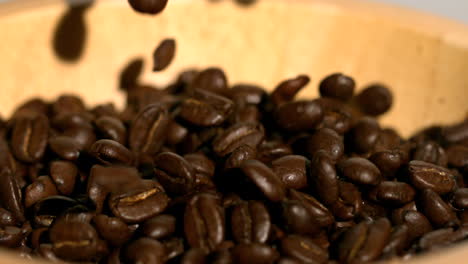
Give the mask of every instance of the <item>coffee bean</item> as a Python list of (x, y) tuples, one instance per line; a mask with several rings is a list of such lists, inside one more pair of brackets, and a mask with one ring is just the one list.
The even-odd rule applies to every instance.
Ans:
[(165, 39), (158, 45), (153, 54), (153, 71), (161, 71), (168, 67), (169, 65), (172, 61), (175, 55), (176, 47), (176, 43), (174, 39)]
[(417, 146), (413, 154), (413, 159), (422, 161), (445, 167), (447, 166), (448, 159), (447, 155), (442, 147), (437, 144), (436, 142), (428, 141), (423, 143), (422, 143)]
[(207, 255), (204, 250), (197, 248), (192, 248), (185, 252), (185, 253), (180, 263), (183, 264), (203, 264), (207, 263)]
[(152, 104), (143, 109), (135, 118), (132, 122), (130, 129), (129, 142), (130, 147), (133, 151), (145, 153), (150, 155), (157, 153), (164, 142), (169, 121), (167, 110), (158, 104)]
[(267, 209), (264, 204), (258, 201), (249, 201), (235, 206), (232, 210), (231, 219), (231, 228), (234, 239), (237, 243), (264, 243), (267, 241), (271, 231), (271, 223), (270, 216)]
[(58, 193), (57, 189), (51, 178), (48, 176), (41, 176), (34, 182), (25, 188), (24, 201), (25, 207), (28, 208), (35, 204), (39, 200), (46, 198), (50, 196), (57, 195)]
[(407, 245), (409, 241), (408, 237), (409, 235), (409, 227), (406, 225), (398, 225), (392, 228), (392, 232), (388, 240), (388, 242), (385, 246), (383, 250), (383, 252), (384, 256), (388, 257), (392, 257), (396, 255), (401, 255)]
[(280, 141), (264, 141), (258, 146), (257, 153), (257, 159), (267, 164), (269, 164), (274, 160), (281, 157), (288, 155), (291, 155), (293, 151), (289, 145), (284, 143)]
[(263, 88), (254, 85), (246, 84), (240, 84), (232, 86), (228, 91), (229, 98), (239, 105), (259, 105), (265, 98), (267, 94)]
[(338, 260), (342, 263), (349, 263), (353, 261), (361, 249), (365, 244), (368, 236), (369, 230), (369, 226), (366, 222), (362, 222), (352, 227), (347, 231), (344, 234), (337, 246), (337, 254)]
[(383, 181), (371, 190), (369, 195), (371, 199), (377, 202), (383, 203), (390, 206), (400, 206), (408, 203), (414, 200), (416, 193), (414, 189), (408, 184), (402, 182), (390, 181)]
[(47, 116), (49, 114), (50, 110), (50, 105), (42, 99), (40, 98), (32, 98), (17, 107), (12, 115), (12, 119), (17, 119), (15, 118), (24, 115), (30, 115), (35, 113), (39, 113)]
[(281, 240), (281, 250), (283, 254), (299, 261), (302, 263), (309, 263), (313, 264), (318, 263), (327, 263), (328, 257), (328, 252), (324, 250), (317, 245), (312, 240), (305, 236), (293, 235), (289, 235)]
[(287, 188), (300, 189), (307, 187), (307, 168), (309, 161), (305, 157), (297, 155), (287, 155), (273, 161), (272, 164), (272, 168), (274, 172), (279, 178)]
[(13, 154), (20, 160), (26, 162), (32, 162), (39, 161), (42, 157), (46, 148), (48, 140), (49, 124), (46, 116), (39, 114), (31, 114), (29, 115), (23, 115), (15, 119), (15, 120), (12, 132), (11, 145)]
[(381, 175), (379, 170), (373, 163), (366, 159), (362, 158), (349, 158), (338, 163), (339, 170), (343, 176), (354, 182), (358, 184), (371, 185), (377, 185), (381, 180)]
[(361, 212), (362, 208), (362, 199), (361, 194), (357, 188), (357, 187), (350, 183), (342, 181), (338, 181), (339, 195), (338, 199), (335, 203), (331, 205), (331, 209), (334, 215), (338, 218), (344, 220), (348, 220), (352, 219)]
[(153, 239), (147, 238), (141, 238), (134, 241), (126, 247), (124, 253), (123, 251), (124, 259), (129, 263), (154, 264), (160, 264), (165, 263), (167, 256), (167, 251), (164, 245), (158, 241)]
[(456, 185), (454, 177), (452, 173), (448, 170), (442, 167), (429, 163), (421, 161), (414, 160), (409, 163), (408, 171), (409, 169), (409, 179), (414, 187), (420, 190), (429, 189), (433, 190), (439, 194), (445, 194), (453, 191)]
[(205, 155), (201, 153), (191, 153), (193, 154), (188, 154), (184, 155), (184, 159), (191, 165), (194, 170), (196, 174), (204, 174), (210, 177), (213, 177), (215, 172), (215, 163)]
[(0, 208), (0, 226), (13, 226), (17, 224), (17, 220), (16, 220), (11, 212), (3, 208)]
[[(223, 95), (227, 93), (228, 84), (226, 76), (222, 69), (218, 68), (209, 68), (197, 74), (193, 81), (190, 88), (193, 92), (194, 91), (199, 89), (208, 91), (215, 94)], [(195, 94), (196, 97), (196, 91)]]
[(326, 78), (321, 81), (319, 89), (320, 95), (323, 97), (328, 97), (344, 101), (348, 101), (353, 95), (355, 87), (355, 82), (352, 78), (341, 73), (336, 73), (326, 77)]
[(323, 119), (319, 126), (321, 128), (328, 128), (333, 130), (339, 134), (342, 135), (350, 130), (352, 119), (351, 121), (352, 113), (351, 109), (342, 102), (331, 98), (319, 98), (315, 100), (322, 108), (323, 112)]
[(460, 143), (466, 141), (468, 138), (468, 119), (465, 119), (464, 121), (453, 125), (442, 128), (440, 132), (442, 138), (444, 142), (451, 144)]
[(321, 231), (321, 227), (314, 221), (313, 216), (301, 202), (296, 200), (288, 200), (281, 202), (282, 212), (283, 224), (289, 233), (302, 234), (312, 236), (317, 235)]
[(49, 139), (49, 146), (52, 151), (61, 158), (66, 160), (70, 160), (72, 161), (78, 159), (81, 150), (78, 145), (73, 138), (68, 137), (64, 136), (57, 136), (59, 137), (54, 137)]
[(241, 169), (243, 172), (268, 199), (272, 201), (278, 201), (282, 200), (285, 196), (285, 188), (283, 184), (276, 174), (269, 168), (264, 164), (259, 161), (255, 160), (248, 160), (242, 164)]
[(406, 210), (401, 213), (401, 218), (397, 218), (393, 219), (396, 224), (404, 224), (409, 227), (408, 234), (408, 240), (409, 242), (421, 237), (432, 230), (432, 227), (428, 219), (424, 215), (417, 211), (413, 210)]
[(176, 145), (182, 142), (188, 136), (188, 132), (187, 128), (186, 128), (173, 120), (170, 120), (169, 123), (167, 130), (167, 134), (166, 143), (169, 145)]
[(134, 159), (133, 153), (128, 149), (124, 146), (116, 141), (107, 139), (102, 139), (93, 143), (89, 151), (90, 155), (94, 157), (103, 164), (109, 165), (114, 164), (131, 165)]
[(458, 188), (454, 193), (452, 205), (459, 209), (464, 209), (468, 208), (468, 188)]
[(342, 157), (344, 153), (344, 147), (343, 138), (334, 131), (334, 130), (326, 128), (322, 128), (313, 133), (310, 137), (307, 144), (309, 154), (313, 157), (317, 152), (321, 150), (326, 152), (335, 162)]
[(383, 128), (380, 132), (377, 141), (374, 146), (373, 152), (377, 152), (381, 151), (392, 150), (401, 148), (401, 145), (405, 145), (405, 142), (401, 136), (399, 135), (397, 131), (391, 128)]
[(185, 193), (193, 187), (195, 180), (195, 173), (193, 167), (182, 157), (174, 153), (170, 152), (164, 152), (157, 155), (154, 160), (155, 162), (155, 167), (154, 171), (157, 178), (169, 193), (174, 193), (178, 194)]
[(119, 114), (114, 104), (112, 103), (102, 103), (104, 104), (99, 104), (93, 107), (90, 111), (95, 117), (95, 122), (99, 119), (103, 117), (115, 118), (113, 119), (118, 120), (120, 120), (118, 118)]
[(301, 101), (297, 101), (285, 103), (280, 106), (276, 111), (275, 118), (277, 123), (280, 128), (289, 131), (293, 132), (304, 131), (308, 131), (314, 129), (319, 123), (323, 118), (323, 112), (321, 106), (316, 101), (310, 100), (303, 100)]
[(380, 135), (380, 127), (376, 120), (372, 118), (368, 117), (364, 117), (358, 121), (352, 129), (350, 133), (350, 141), (354, 151), (358, 153), (365, 153), (369, 152), (373, 149), (377, 142)]
[(313, 187), (318, 196), (322, 202), (326, 205), (331, 205), (335, 203), (338, 199), (339, 194), (339, 190), (338, 179), (334, 164), (334, 160), (324, 151), (317, 151), (314, 156), (311, 163), (311, 179), (313, 183)]
[(359, 251), (356, 257), (358, 260), (366, 262), (375, 260), (381, 255), (385, 246), (387, 242), (390, 237), (391, 229), (391, 225), (389, 220), (385, 218), (381, 218), (370, 224), (368, 231), (366, 240)]
[(24, 234), (23, 234), (21, 229), (17, 227), (13, 226), (6, 226), (0, 228), (0, 246), (10, 248), (14, 248), (19, 246), (21, 242), (24, 238)]
[(50, 227), (54, 220), (58, 217), (74, 208), (84, 208), (78, 201), (64, 196), (50, 196), (50, 197), (43, 199), (38, 202), (33, 206), (32, 211), (33, 219), (35, 226), (42, 227)]
[(437, 193), (430, 189), (426, 189), (422, 191), (420, 197), (421, 211), (424, 213), (434, 226), (439, 227), (450, 225), (457, 225), (458, 221), (455, 214), (451, 209), (442, 199)]
[(232, 251), (234, 259), (234, 263), (245, 264), (273, 264), (279, 257), (278, 252), (273, 248), (267, 245), (258, 243), (253, 243), (251, 244), (239, 244), (234, 247)]
[(300, 75), (294, 78), (286, 80), (280, 83), (270, 95), (271, 99), (274, 104), (279, 105), (292, 101), (298, 92), (306, 86), (310, 82), (310, 78), (306, 75)]
[(21, 222), (25, 221), (24, 212), (24, 208), (22, 202), (22, 198), (21, 191), (18, 185), (16, 180), (11, 172), (8, 168), (2, 168), (0, 171), (0, 200), (3, 207), (7, 210), (11, 212), (14, 218)]
[(450, 166), (459, 168), (466, 167), (468, 166), (468, 146), (457, 145), (453, 145), (448, 148), (447, 151), (448, 158), (448, 162)]
[(246, 145), (254, 149), (258, 148), (257, 147), (264, 138), (264, 131), (263, 127), (259, 124), (253, 123), (239, 123), (241, 124), (236, 124), (228, 128), (224, 132), (217, 136), (213, 143), (213, 150), (220, 156), (225, 156), (231, 153), (239, 147), (243, 145)]
[(127, 140), (127, 131), (122, 121), (112, 116), (104, 115), (95, 120), (95, 125), (101, 138), (115, 140), (121, 144), (125, 145)]
[(393, 98), (392, 94), (389, 89), (385, 86), (380, 84), (375, 84), (366, 88), (357, 95), (357, 100), (362, 111), (367, 114), (377, 116), (382, 114), (388, 111), (391, 107), (393, 102)]
[(211, 194), (202, 193), (195, 196), (190, 200), (185, 209), (184, 220), (184, 230), (185, 236), (190, 246), (193, 247), (200, 248), (208, 252), (213, 250), (224, 240), (225, 234), (225, 227), (224, 210), (221, 206), (219, 198)]
[(53, 180), (59, 192), (64, 195), (69, 195), (73, 192), (78, 174), (78, 170), (77, 166), (73, 163), (68, 161), (52, 161), (50, 164), (50, 168), (49, 170), (50, 176)]
[(225, 163), (225, 169), (238, 168), (242, 165), (243, 162), (248, 160), (255, 159), (256, 155), (256, 150), (248, 145), (241, 145), (233, 151), (227, 159)]
[(106, 240), (106, 241), (114, 246), (121, 246), (130, 239), (132, 233), (130, 229), (123, 221), (116, 217), (108, 217), (107, 215), (99, 214), (93, 218), (94, 225), (96, 229), (100, 236)]
[(290, 188), (288, 198), (290, 199), (299, 201), (304, 208), (306, 209), (313, 223), (320, 227), (327, 227), (334, 223), (334, 218), (328, 209), (313, 197), (304, 193), (291, 189)]
[(112, 193), (109, 199), (109, 206), (113, 214), (127, 223), (139, 223), (148, 219), (164, 211), (168, 205), (169, 201), (169, 197), (165, 193), (163, 189), (155, 182), (151, 180), (141, 181), (139, 185), (129, 190)]
[(364, 199), (363, 198), (361, 208), (361, 212), (359, 213), (358, 218), (361, 221), (375, 221), (383, 217), (387, 217), (388, 213), (388, 209), (379, 203), (377, 203)]
[(377, 166), (377, 167), (383, 176), (388, 179), (392, 179), (395, 175), (400, 167), (403, 165), (404, 159), (403, 153), (398, 150), (385, 150), (383, 151), (374, 153), (368, 158), (372, 163)]
[(173, 259), (178, 256), (182, 255), (182, 254), (184, 251), (184, 241), (182, 238), (174, 237), (163, 241), (163, 244), (166, 249), (167, 259), (169, 260)]
[(176, 230), (176, 218), (171, 215), (158, 215), (146, 221), (142, 224), (141, 229), (142, 233), (146, 236), (157, 240), (171, 236)]
[(420, 239), (418, 243), (418, 247), (422, 250), (429, 250), (446, 246), (454, 242), (454, 232), (453, 228), (443, 228), (445, 229), (441, 229), (435, 230), (426, 234)]
[(132, 8), (136, 11), (142, 13), (148, 14), (155, 15), (159, 13), (166, 7), (168, 0), (128, 0), (129, 3)]
[(66, 94), (58, 97), (56, 101), (52, 104), (52, 111), (54, 115), (60, 115), (70, 113), (78, 113), (86, 111), (86, 108), (82, 99), (75, 95), (70, 94)]

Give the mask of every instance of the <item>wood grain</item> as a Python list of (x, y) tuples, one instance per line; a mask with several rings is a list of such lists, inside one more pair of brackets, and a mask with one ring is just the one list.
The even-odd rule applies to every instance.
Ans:
[[(0, 35), (2, 39), (0, 46), (0, 113), (7, 117), (19, 102), (34, 96), (52, 99), (61, 93), (73, 93), (82, 95), (90, 105), (111, 100), (121, 106), (124, 100), (117, 88), (117, 78), (120, 71), (130, 59), (140, 56), (146, 59), (144, 81), (161, 85), (171, 80), (181, 69), (217, 65), (226, 69), (231, 84), (242, 82), (255, 82), (270, 90), (282, 80), (303, 73), (309, 74), (313, 80), (300, 96), (316, 96), (318, 82), (327, 74), (340, 71), (356, 77), (359, 88), (373, 82), (384, 82), (393, 88), (396, 102), (391, 111), (381, 119), (384, 124), (395, 127), (407, 135), (424, 126), (435, 123), (447, 124), (462, 119), (468, 111), (468, 27), (448, 20), (401, 8), (355, 0), (262, 0), (252, 8), (244, 8), (233, 5), (230, 0), (215, 4), (199, 0), (172, 0), (163, 14), (155, 17), (136, 14), (129, 8), (124, 0), (101, 0), (85, 15), (88, 33), (83, 55), (79, 61), (72, 63), (60, 60), (52, 50), (52, 41), (57, 23), (68, 8), (62, 0), (24, 0), (0, 4)], [(178, 42), (178, 51), (173, 65), (164, 73), (151, 73), (151, 53), (160, 40), (167, 37), (174, 37)], [(448, 250), (436, 257), (427, 257), (413, 263), (463, 263), (468, 258), (467, 245), (454, 250)], [(12, 258), (1, 255), (2, 263), (23, 263)]]

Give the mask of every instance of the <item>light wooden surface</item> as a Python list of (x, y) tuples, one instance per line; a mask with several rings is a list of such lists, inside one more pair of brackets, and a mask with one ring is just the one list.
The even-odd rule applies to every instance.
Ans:
[[(40, 96), (50, 99), (65, 91), (83, 95), (89, 104), (112, 100), (121, 106), (122, 96), (117, 91), (117, 75), (129, 60), (142, 55), (146, 60), (144, 81), (159, 84), (168, 83), (182, 68), (220, 65), (226, 70), (231, 84), (242, 81), (258, 83), (271, 90), (281, 80), (303, 73), (309, 74), (313, 80), (302, 96), (315, 96), (320, 79), (330, 73), (340, 71), (355, 77), (360, 88), (372, 82), (384, 82), (393, 88), (396, 102), (391, 112), (382, 118), (383, 123), (398, 128), (405, 136), (426, 125), (436, 123), (448, 123), (462, 119), (468, 111), (468, 26), (396, 7), (350, 0), (263, 0), (253, 8), (240, 8), (227, 1), (215, 4), (199, 0), (172, 0), (163, 14), (155, 17), (138, 15), (129, 8), (124, 0), (101, 0), (85, 15), (88, 33), (84, 53), (80, 60), (74, 63), (60, 61), (55, 55), (51, 45), (57, 22), (66, 10), (65, 1), (55, 0), (24, 0), (0, 4), (0, 113), (7, 117), (17, 103), (33, 96)], [(178, 52), (173, 65), (163, 73), (151, 74), (151, 53), (158, 42), (164, 37), (175, 37), (178, 44)], [(468, 263), (468, 244), (455, 249), (407, 263), (422, 264)], [(1, 264), (22, 263), (14, 258), (0, 254)]]

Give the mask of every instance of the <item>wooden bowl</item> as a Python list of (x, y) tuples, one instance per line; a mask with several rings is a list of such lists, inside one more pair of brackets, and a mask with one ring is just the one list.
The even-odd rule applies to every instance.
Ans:
[[(70, 14), (63, 0), (23, 0), (0, 4), (0, 34), (2, 41), (0, 48), (0, 112), (6, 118), (18, 103), (36, 95), (51, 99), (64, 92), (82, 95), (90, 105), (111, 100), (121, 106), (124, 98), (118, 91), (118, 74), (129, 60), (136, 57), (143, 57), (146, 61), (144, 81), (150, 83), (166, 83), (182, 69), (192, 67), (222, 66), (226, 71), (230, 82), (255, 82), (271, 90), (280, 80), (304, 73), (309, 74), (313, 80), (301, 96), (316, 96), (319, 80), (331, 72), (344, 72), (356, 78), (359, 88), (373, 82), (382, 82), (392, 87), (396, 100), (391, 112), (382, 117), (382, 123), (397, 128), (404, 136), (432, 123), (447, 124), (465, 118), (468, 108), (468, 27), (448, 20), (396, 7), (352, 0), (262, 0), (252, 8), (239, 7), (226, 0), (219, 3), (197, 0), (172, 0), (163, 14), (155, 17), (140, 15), (132, 11), (124, 0), (100, 0), (84, 14), (86, 36), (81, 56), (56, 53), (65, 37), (77, 37), (80, 27), (69, 30), (56, 30), (65, 13), (77, 20), (77, 14)], [(159, 41), (167, 36), (177, 39), (178, 49), (175, 61), (165, 73), (151, 73), (151, 53)], [(413, 264), (466, 263), (468, 258), (468, 246), (463, 244), (454, 248), (416, 258), (408, 262)], [(0, 259), (5, 264), (27, 262), (2, 252)]]

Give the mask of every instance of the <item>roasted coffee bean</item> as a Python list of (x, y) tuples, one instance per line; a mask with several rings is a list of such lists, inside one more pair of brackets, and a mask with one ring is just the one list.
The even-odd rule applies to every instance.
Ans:
[(313, 187), (317, 195), (320, 199), (325, 205), (331, 205), (335, 203), (338, 199), (339, 194), (339, 190), (338, 179), (334, 164), (334, 160), (324, 151), (319, 151), (315, 153), (315, 154), (311, 162), (311, 179)]
[(403, 153), (397, 150), (386, 150), (374, 153), (368, 159), (375, 165), (376, 165), (379, 170), (384, 177), (385, 178), (390, 179), (394, 178), (395, 175), (398, 170), (403, 164), (404, 160)]
[(10, 169), (6, 168), (0, 168), (0, 201), (2, 205), (6, 210), (10, 211), (15, 219), (21, 222), (25, 221), (24, 212), (24, 207), (22, 201), (21, 189), (19, 187), (15, 178)]
[(52, 104), (52, 111), (54, 115), (58, 115), (70, 113), (78, 113), (86, 111), (86, 108), (83, 101), (78, 96), (70, 94), (66, 94), (58, 97), (56, 101)]
[(258, 146), (257, 153), (257, 159), (267, 164), (269, 164), (274, 160), (281, 157), (288, 155), (291, 155), (293, 151), (289, 145), (284, 143), (280, 141), (264, 141)]
[(167, 110), (158, 104), (151, 104), (144, 108), (135, 118), (131, 123), (129, 139), (129, 143), (130, 147), (133, 151), (145, 153), (150, 155), (157, 153), (164, 142), (169, 121)]
[(167, 130), (167, 134), (166, 143), (169, 145), (176, 145), (182, 142), (188, 135), (188, 129), (173, 120), (170, 120)]
[(250, 201), (236, 205), (232, 210), (231, 217), (231, 228), (234, 239), (237, 243), (265, 243), (268, 239), (271, 229), (271, 222), (269, 213), (264, 204), (258, 201)]
[(449, 144), (454, 144), (464, 142), (468, 139), (468, 119), (465, 119), (464, 121), (453, 125), (442, 128), (440, 132), (441, 132), (441, 136), (444, 142), (448, 143)]
[(323, 97), (328, 97), (344, 101), (348, 101), (353, 95), (355, 87), (355, 82), (352, 78), (341, 73), (336, 73), (326, 77), (326, 78), (321, 81), (319, 89), (320, 95)]
[(372, 261), (378, 258), (382, 253), (385, 246), (386, 245), (391, 233), (391, 225), (389, 220), (385, 218), (381, 218), (370, 224), (368, 231), (366, 240), (357, 254), (356, 258), (361, 261), (366, 262)]
[(273, 161), (272, 164), (272, 168), (274, 172), (279, 178), (283, 183), (286, 188), (300, 189), (304, 188), (308, 186), (307, 181), (307, 168), (309, 161), (305, 157), (297, 155), (287, 155)]
[(306, 209), (312, 220), (314, 224), (315, 223), (320, 227), (325, 227), (329, 226), (334, 223), (334, 218), (328, 209), (313, 197), (304, 193), (291, 189), (289, 190), (288, 198), (294, 200), (299, 201), (304, 208)]
[(241, 145), (233, 151), (227, 159), (225, 163), (225, 169), (238, 168), (242, 165), (243, 162), (248, 160), (255, 159), (256, 155), (256, 150), (248, 145)]
[(419, 249), (424, 250), (429, 250), (446, 246), (454, 242), (454, 237), (455, 239), (453, 228), (445, 228), (436, 230), (427, 233), (419, 240), (418, 245)]
[(0, 208), (0, 226), (13, 226), (17, 224), (17, 220), (16, 220), (11, 212), (3, 208)]
[(216, 138), (213, 143), (213, 151), (220, 156), (225, 156), (231, 153), (239, 147), (243, 145), (246, 145), (254, 149), (261, 143), (265, 136), (263, 127), (259, 124), (253, 123), (240, 123), (232, 126), (227, 129)]
[(458, 221), (455, 214), (451, 209), (442, 199), (437, 193), (430, 189), (426, 189), (421, 192), (420, 199), (421, 210), (427, 217), (435, 227), (440, 227), (457, 225)]
[(377, 185), (381, 180), (381, 175), (379, 170), (373, 163), (366, 159), (357, 157), (355, 158), (349, 158), (338, 163), (339, 170), (343, 176), (352, 181), (358, 184), (369, 185)]
[(459, 209), (467, 209), (468, 207), (468, 188), (458, 188), (454, 193), (452, 204), (455, 207)]
[(194, 184), (195, 180), (195, 172), (192, 166), (182, 157), (174, 153), (170, 152), (164, 152), (157, 155), (154, 160), (155, 164), (155, 168), (154, 171), (158, 180), (169, 193), (181, 194), (186, 192), (192, 188)]
[(259, 122), (261, 118), (260, 110), (259, 110), (257, 106), (251, 105), (237, 105), (234, 109), (233, 113), (230, 118), (230, 122), (231, 124), (240, 123), (248, 123), (253, 122), (251, 123)]
[(205, 155), (201, 153), (191, 153), (193, 154), (188, 154), (184, 155), (184, 159), (191, 165), (194, 170), (196, 174), (202, 174), (206, 175), (210, 177), (213, 177), (215, 172), (215, 163)]
[(94, 227), (95, 226), (97, 231), (101, 237), (105, 239), (106, 241), (114, 246), (121, 246), (130, 239), (132, 233), (130, 229), (123, 221), (116, 217), (109, 217), (106, 215), (101, 214), (97, 215), (93, 218)]
[(324, 117), (319, 127), (322, 128), (328, 128), (333, 130), (341, 135), (349, 131), (351, 127), (352, 118), (351, 109), (342, 102), (331, 98), (319, 98), (315, 100), (321, 105), (323, 112)]
[(224, 240), (225, 234), (225, 225), (224, 210), (221, 206), (219, 198), (211, 194), (202, 193), (195, 196), (190, 200), (185, 209), (184, 220), (184, 231), (186, 239), (191, 247), (200, 248), (207, 251), (213, 251)]
[(458, 145), (452, 145), (454, 146), (450, 146), (447, 150), (448, 160), (448, 164), (453, 167), (461, 168), (464, 167), (468, 167), (468, 146)]
[(53, 245), (53, 252), (59, 257), (66, 260), (75, 261), (89, 261), (94, 259), (97, 257), (98, 249), (98, 242), (99, 238), (95, 229), (88, 223), (82, 221), (78, 221), (73, 219), (69, 219), (65, 216), (56, 220), (50, 229), (49, 233), (50, 239)]
[(25, 102), (16, 108), (13, 114), (12, 115), (12, 119), (14, 119), (22, 115), (29, 115), (34, 113), (38, 113), (43, 114), (47, 116), (49, 114), (50, 110), (50, 105), (42, 99), (40, 98), (34, 98)]
[(259, 105), (263, 101), (266, 96), (266, 91), (262, 88), (254, 85), (246, 84), (240, 84), (232, 86), (229, 90), (229, 98), (239, 105), (245, 105), (243, 104), (252, 105)]
[(388, 216), (388, 212), (387, 208), (378, 203), (363, 199), (361, 207), (361, 211), (358, 216), (358, 220), (361, 221), (375, 221), (380, 218)]
[(370, 198), (376, 202), (379, 202), (391, 206), (401, 206), (410, 202), (413, 201), (416, 194), (415, 190), (407, 183), (392, 181), (383, 181), (371, 190), (369, 194)]
[(373, 152), (378, 152), (388, 150), (399, 149), (400, 146), (406, 142), (402, 139), (402, 138), (398, 133), (398, 132), (391, 128), (383, 128), (380, 132), (377, 141), (374, 146)]
[(207, 127), (219, 125), (223, 123), (230, 115), (234, 109), (234, 105), (232, 101), (224, 96), (218, 95), (212, 92), (199, 89), (195, 89), (194, 92), (194, 96), (183, 101), (180, 110), (179, 116), (184, 120), (196, 126)]
[(80, 149), (78, 145), (75, 141), (75, 140), (69, 137), (63, 136), (59, 136), (57, 137), (53, 137), (49, 139), (49, 146), (52, 151), (62, 159), (74, 161), (74, 160), (79, 159), (78, 158), (80, 154)]
[(182, 255), (184, 251), (184, 240), (181, 238), (174, 237), (163, 241), (163, 244), (166, 249), (167, 258), (168, 260), (173, 259), (178, 256)]
[(264, 195), (271, 201), (278, 201), (282, 200), (285, 196), (286, 191), (284, 185), (278, 177), (273, 171), (260, 161), (254, 160), (248, 160), (242, 164), (241, 169), (243, 172), (254, 184), (261, 192)]
[(142, 13), (148, 14), (155, 15), (159, 13), (166, 7), (168, 0), (128, 0), (129, 3), (132, 8), (136, 11)]
[(408, 241), (410, 242), (414, 240), (431, 231), (432, 227), (428, 219), (424, 215), (417, 211), (413, 210), (406, 210), (401, 213), (401, 218), (395, 217), (393, 220), (395, 224), (404, 224), (409, 227), (408, 234)]
[(342, 157), (344, 153), (344, 147), (343, 138), (339, 135), (333, 130), (328, 128), (322, 128), (313, 133), (310, 137), (307, 144), (309, 153), (312, 158), (317, 152), (321, 150), (326, 152), (335, 162)]
[(279, 253), (273, 248), (267, 245), (258, 243), (253, 243), (251, 244), (238, 244), (232, 249), (232, 253), (234, 258), (234, 263), (245, 264), (273, 264), (279, 257)]
[(197, 74), (191, 85), (191, 90), (193, 91), (197, 89), (205, 90), (213, 93), (222, 95), (227, 93), (228, 84), (226, 76), (222, 69), (218, 68), (209, 68)]
[(281, 203), (282, 211), (283, 224), (287, 230), (291, 233), (301, 234), (308, 235), (312, 236), (317, 234), (321, 231), (321, 227), (314, 221), (313, 216), (301, 202), (296, 200), (286, 200)]
[(141, 232), (146, 236), (157, 240), (171, 236), (176, 230), (176, 218), (171, 215), (158, 215), (144, 222), (141, 227)]
[(64, 195), (69, 195), (73, 192), (77, 178), (78, 174), (78, 170), (77, 166), (73, 163), (68, 161), (51, 161), (49, 170), (50, 176), (53, 180), (59, 192)]
[(418, 210), (415, 202), (413, 201), (399, 208), (395, 209), (392, 210), (391, 214), (391, 218), (394, 223), (398, 223), (402, 220), (399, 219), (403, 219), (403, 215), (406, 211), (411, 210), (416, 211)]
[(105, 115), (100, 117), (94, 122), (97, 130), (101, 138), (114, 140), (122, 144), (126, 144), (127, 138), (127, 132), (126, 128), (121, 120), (112, 116)]
[(303, 263), (298, 260), (291, 258), (286, 257), (282, 257), (275, 263), (280, 264), (300, 264)]
[(155, 50), (153, 54), (153, 71), (161, 71), (168, 67), (172, 61), (175, 55), (176, 47), (176, 43), (174, 39), (169, 38), (162, 41), (161, 41)]
[(144, 180), (137, 186), (131, 189), (112, 193), (109, 199), (109, 206), (113, 214), (127, 223), (139, 223), (148, 219), (164, 211), (168, 205), (169, 201), (169, 198), (159, 184), (151, 180)]
[(362, 208), (362, 199), (361, 194), (357, 188), (357, 187), (350, 183), (342, 181), (338, 181), (339, 192), (339, 196), (337, 201), (331, 205), (331, 209), (334, 215), (338, 218), (344, 220), (348, 220), (352, 219), (361, 212)]
[(406, 247), (409, 241), (409, 227), (406, 225), (398, 225), (392, 228), (392, 232), (388, 240), (388, 242), (385, 246), (383, 250), (383, 252), (384, 256), (388, 257), (392, 257), (396, 255), (401, 255), (404, 250)]
[(147, 238), (141, 238), (134, 241), (126, 247), (124, 253), (123, 251), (124, 258), (127, 263), (155, 264), (160, 264), (165, 263), (167, 256), (167, 251), (164, 245), (158, 241), (153, 239)]
[(6, 226), (0, 228), (0, 246), (11, 248), (14, 248), (19, 246), (24, 237), (25, 236), (20, 228), (13, 226)]
[(35, 249), (34, 253), (38, 256), (48, 261), (60, 263), (61, 259), (54, 253), (52, 244), (44, 243), (42, 244), (41, 244)]
[(97, 141), (91, 146), (89, 151), (90, 155), (94, 157), (103, 164), (109, 165), (114, 164), (131, 165), (134, 159), (133, 153), (128, 149), (124, 146), (116, 141), (107, 139), (102, 139)]
[[(233, 264), (233, 257), (231, 251), (228, 249), (224, 249), (213, 252), (209, 257), (210, 263), (215, 264)], [(234, 245), (235, 244), (231, 245), (234, 246)]]
[(49, 233), (48, 234), (49, 228), (43, 227), (40, 228), (34, 229), (31, 233), (31, 237), (30, 239), (32, 248), (38, 248), (40, 244), (45, 243), (48, 241)]
[(16, 158), (25, 162), (35, 162), (41, 159), (45, 151), (48, 140), (49, 124), (48, 119), (46, 116), (39, 114), (32, 114), (28, 115), (23, 115), (15, 119), (12, 132), (11, 145), (12, 151)]
[(40, 200), (41, 200), (50, 196), (53, 196), (58, 194), (57, 188), (52, 180), (49, 176), (39, 176), (33, 183), (26, 187), (24, 195), (24, 204), (26, 208), (28, 208), (33, 205)]
[(97, 105), (90, 110), (90, 112), (94, 115), (96, 119), (95, 121), (96, 121), (102, 117), (108, 117), (116, 119), (114, 120), (118, 120), (118, 118), (119, 114), (114, 104), (112, 103), (105, 103)]
[(294, 78), (286, 80), (280, 83), (270, 95), (271, 99), (274, 104), (279, 105), (292, 101), (298, 92), (306, 86), (310, 82), (310, 78), (306, 75), (300, 75)]
[(362, 111), (367, 114), (377, 116), (382, 114), (388, 111), (391, 107), (393, 102), (393, 98), (392, 94), (389, 89), (385, 86), (380, 84), (375, 84), (366, 88), (357, 95), (357, 100)]
[(427, 141), (422, 143), (417, 146), (413, 154), (413, 159), (422, 161), (445, 167), (447, 166), (448, 159), (447, 155), (442, 147), (440, 146), (435, 142), (431, 141)]
[(369, 152), (373, 149), (377, 142), (379, 138), (380, 134), (380, 127), (376, 120), (373, 118), (368, 117), (364, 117), (357, 122), (354, 126), (350, 132), (349, 139), (354, 151), (358, 153), (365, 153)]
[(309, 131), (317, 127), (318, 123), (322, 121), (323, 117), (323, 111), (319, 103), (315, 101), (311, 100), (303, 100), (301, 101), (297, 101), (285, 103), (280, 106), (276, 111), (275, 115), (275, 119), (279, 127), (287, 131), (294, 132)]
[(205, 251), (201, 249), (197, 248), (192, 248), (185, 252), (180, 262), (182, 264), (203, 264), (207, 263), (207, 255)]
[(347, 231), (343, 235), (337, 246), (337, 255), (339, 262), (344, 263), (349, 263), (353, 261), (361, 249), (365, 244), (368, 237), (369, 229), (369, 225), (365, 222), (360, 222), (360, 223), (352, 227)]
[(301, 263), (308, 263), (312, 264), (321, 263), (327, 263), (328, 257), (328, 252), (323, 249), (313, 242), (312, 240), (305, 236), (293, 235), (289, 235), (281, 240), (281, 250), (283, 254), (287, 256), (297, 260)]
[(42, 227), (49, 227), (54, 221), (57, 217), (74, 208), (84, 208), (78, 201), (64, 196), (51, 196), (41, 200), (34, 205), (33, 210), (33, 219), (35, 226)]
[(453, 191), (456, 186), (454, 176), (448, 169), (429, 163), (421, 161), (414, 160), (409, 163), (408, 169), (409, 173), (409, 179), (414, 187), (420, 190), (430, 189), (434, 191), (439, 194), (445, 194)]

